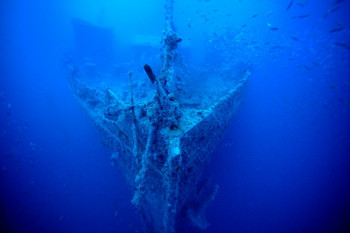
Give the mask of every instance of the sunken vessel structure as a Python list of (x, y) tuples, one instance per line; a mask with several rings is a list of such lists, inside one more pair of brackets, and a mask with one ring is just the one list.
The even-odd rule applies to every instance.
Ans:
[(128, 80), (124, 86), (117, 81), (99, 83), (86, 81), (88, 76), (98, 75), (95, 70), (91, 71), (93, 65), (89, 64), (90, 72), (83, 72), (82, 68), (71, 60), (67, 61), (68, 81), (74, 94), (101, 133), (105, 144), (113, 150), (112, 160), (118, 165), (134, 193), (131, 203), (137, 208), (145, 224), (146, 231), (154, 233), (168, 233), (175, 232), (175, 223), (179, 215), (184, 216), (195, 225), (203, 229), (209, 225), (205, 218), (205, 209), (214, 198), (218, 190), (218, 186), (211, 184), (210, 178), (202, 177), (203, 170), (242, 100), (249, 73), (247, 69), (236, 67), (230, 78), (222, 79), (216, 70), (208, 71), (205, 75), (194, 68), (184, 64), (178, 48), (182, 40), (175, 30), (173, 19), (174, 0), (166, 0), (165, 7), (166, 12), (165, 27), (161, 44), (161, 68), (155, 72), (150, 65), (146, 64), (138, 70), (143, 72), (127, 72), (124, 77), (115, 77), (125, 75), (117, 72), (113, 76), (115, 80), (122, 78)]

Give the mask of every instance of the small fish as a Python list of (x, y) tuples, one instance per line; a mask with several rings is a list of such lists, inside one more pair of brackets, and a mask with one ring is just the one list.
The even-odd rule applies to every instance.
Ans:
[(334, 2), (334, 5), (336, 5), (344, 1), (345, 0), (338, 0)]
[(286, 9), (287, 12), (292, 6), (294, 2), (294, 0), (291, 0), (289, 4)]
[(270, 49), (283, 49), (283, 46), (275, 45), (277, 46), (271, 46)]
[(296, 4), (299, 5), (301, 7), (305, 7), (309, 2), (310, 1), (300, 1)]
[(345, 48), (346, 49), (350, 49), (350, 44), (339, 42), (335, 42), (334, 45)]
[(320, 66), (320, 64), (316, 61), (312, 61), (312, 63), (316, 66)]
[(299, 41), (299, 38), (295, 37), (296, 36), (291, 36), (291, 40), (292, 39), (295, 41)]
[(27, 164), (33, 168), (34, 168), (34, 162), (32, 160), (28, 160), (30, 161), (27, 161)]
[(5, 94), (0, 92), (0, 101), (5, 101), (6, 97), (5, 99)]
[(112, 154), (111, 159), (111, 165), (114, 166), (114, 165), (117, 161), (119, 157), (119, 152), (116, 152)]
[(259, 15), (255, 14), (251, 17), (254, 18), (255, 18)]
[(308, 66), (306, 65), (302, 66), (307, 70), (311, 70), (312, 69)]
[(297, 18), (302, 19), (311, 17), (311, 15), (309, 14), (305, 14), (297, 16)]
[(344, 22), (339, 20), (338, 20), (334, 22), (336, 23), (334, 24), (337, 24), (339, 26), (343, 26), (344, 28)]
[(270, 29), (270, 30), (275, 31), (280, 29), (278, 27), (274, 27), (269, 23), (268, 22), (266, 23), (267, 25)]
[(337, 27), (339, 28), (334, 28), (329, 31), (331, 33), (342, 31), (346, 28), (344, 27)]
[(324, 14), (323, 18), (327, 18), (329, 14), (337, 11), (338, 9), (339, 11), (340, 6), (335, 6), (335, 7), (328, 9), (326, 13)]
[(273, 11), (269, 11), (266, 15), (266, 17), (267, 17), (273, 14)]
[(340, 9), (340, 6), (336, 6), (334, 7), (329, 10), (331, 12), (335, 12)]
[(188, 28), (191, 28), (191, 24), (189, 23), (187, 24)]

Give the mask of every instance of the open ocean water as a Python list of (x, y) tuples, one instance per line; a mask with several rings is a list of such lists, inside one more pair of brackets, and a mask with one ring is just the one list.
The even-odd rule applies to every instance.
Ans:
[[(176, 223), (176, 232), (236, 233), (245, 232), (287, 232), (324, 233), (350, 232), (350, 0), (269, 0), (175, 0), (174, 16), (175, 26), (183, 40), (180, 48), (186, 62), (204, 72), (227, 64), (234, 67), (245, 63), (251, 72), (243, 102), (216, 149), (205, 172), (212, 175), (214, 184), (220, 185), (218, 193), (206, 211), (210, 226), (202, 231), (185, 222)], [(70, 54), (90, 64), (91, 71), (110, 71), (127, 74), (128, 67), (143, 67), (145, 61), (158, 65), (158, 60), (147, 61), (145, 54), (158, 54), (164, 25), (164, 0), (158, 0), (35, 0), (0, 0), (0, 232), (83, 232), (118, 232), (123, 233), (144, 232), (143, 224), (137, 210), (131, 203), (133, 192), (127, 184), (121, 172), (110, 160), (112, 151), (101, 143), (101, 136), (70, 90), (64, 65), (64, 58)]]

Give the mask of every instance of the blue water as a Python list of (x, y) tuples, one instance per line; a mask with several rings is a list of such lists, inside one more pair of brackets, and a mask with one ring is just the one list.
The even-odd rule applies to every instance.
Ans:
[[(296, 0), (287, 11), (290, 0), (276, 1), (248, 0), (187, 0), (175, 0), (174, 23), (184, 41), (191, 49), (186, 60), (200, 67), (206, 64), (216, 64), (222, 53), (203, 58), (202, 53), (208, 47), (210, 35), (232, 28), (236, 34), (228, 40), (234, 45), (225, 51), (249, 63), (251, 75), (244, 101), (214, 153), (206, 171), (220, 187), (218, 194), (207, 210), (207, 219), (211, 224), (205, 232), (225, 233), (230, 232), (349, 232), (350, 220), (350, 20), (350, 1), (320, 1)], [(101, 136), (71, 93), (62, 63), (62, 58), (76, 47), (71, 19), (81, 19), (97, 26), (112, 28), (114, 32), (114, 50), (110, 62), (132, 62), (142, 51), (129, 48), (131, 38), (136, 35), (154, 35), (160, 39), (164, 21), (163, 1), (71, 0), (51, 1), (1, 0), (0, 5), (0, 225), (2, 232), (143, 232), (141, 219), (131, 203), (132, 193), (121, 173), (110, 161), (112, 151), (101, 143)], [(176, 225), (177, 232), (203, 232), (184, 222)], [(109, 67), (108, 61), (101, 59), (98, 67)], [(106, 55), (99, 50), (92, 55), (100, 58)], [(99, 38), (86, 38), (98, 42)]]

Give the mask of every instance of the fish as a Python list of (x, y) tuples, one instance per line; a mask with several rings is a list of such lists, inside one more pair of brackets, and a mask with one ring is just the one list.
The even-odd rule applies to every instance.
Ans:
[(269, 11), (266, 15), (266, 17), (267, 17), (273, 14), (273, 11)]
[(344, 27), (337, 27), (339, 28), (334, 28), (329, 31), (331, 33), (342, 31), (346, 28)]
[(320, 66), (320, 64), (316, 61), (312, 61), (312, 63), (316, 66)]
[(292, 6), (294, 2), (294, 0), (291, 0), (289, 4), (286, 9), (287, 12)]
[(0, 101), (5, 101), (6, 97), (5, 99), (5, 94), (0, 92)]
[(269, 30), (275, 31), (280, 29), (277, 27), (273, 27), (272, 24), (271, 24), (267, 22), (267, 24), (266, 22), (267, 26), (271, 29)]
[(24, 120), (24, 128), (27, 129), (28, 127), (28, 121), (26, 120)]
[(311, 14), (304, 14), (302, 15), (296, 15), (291, 17), (291, 19), (298, 19), (296, 18), (302, 19), (311, 17)]
[(312, 17), (311, 16), (311, 14), (305, 14), (297, 16), (297, 18), (301, 19), (306, 18)]
[(295, 37), (296, 36), (291, 36), (291, 40), (292, 39), (295, 41), (299, 41), (299, 38)]
[(334, 45), (345, 48), (346, 49), (350, 49), (350, 44), (345, 43), (341, 42), (335, 42)]
[(334, 7), (329, 10), (331, 12), (335, 12), (340, 9), (340, 6), (336, 6)]
[(302, 65), (298, 64), (297, 66), (296, 64), (296, 67), (301, 68), (305, 68), (305, 69), (310, 71), (312, 69), (310, 67), (306, 65)]
[(340, 6), (338, 6), (340, 5), (336, 6), (327, 10), (328, 11), (324, 14), (323, 18), (327, 18), (329, 14), (337, 11), (338, 9), (339, 11)]
[(339, 20), (338, 20), (334, 22), (336, 23), (334, 24), (337, 24), (339, 26), (344, 26), (344, 22)]
[(310, 1), (300, 1), (296, 4), (299, 5), (301, 7), (305, 7), (309, 2)]
[(277, 46), (271, 46), (270, 49), (283, 49), (283, 46), (275, 45)]
[(255, 18), (259, 15), (255, 14), (251, 16), (253, 17), (254, 18)]
[(307, 70), (311, 70), (311, 68), (309, 66), (305, 65), (302, 66)]
[(117, 161), (119, 157), (119, 152), (116, 152), (112, 154), (111, 159), (111, 165), (113, 166)]
[(344, 1), (345, 0), (338, 0), (334, 2), (334, 5), (336, 5)]

